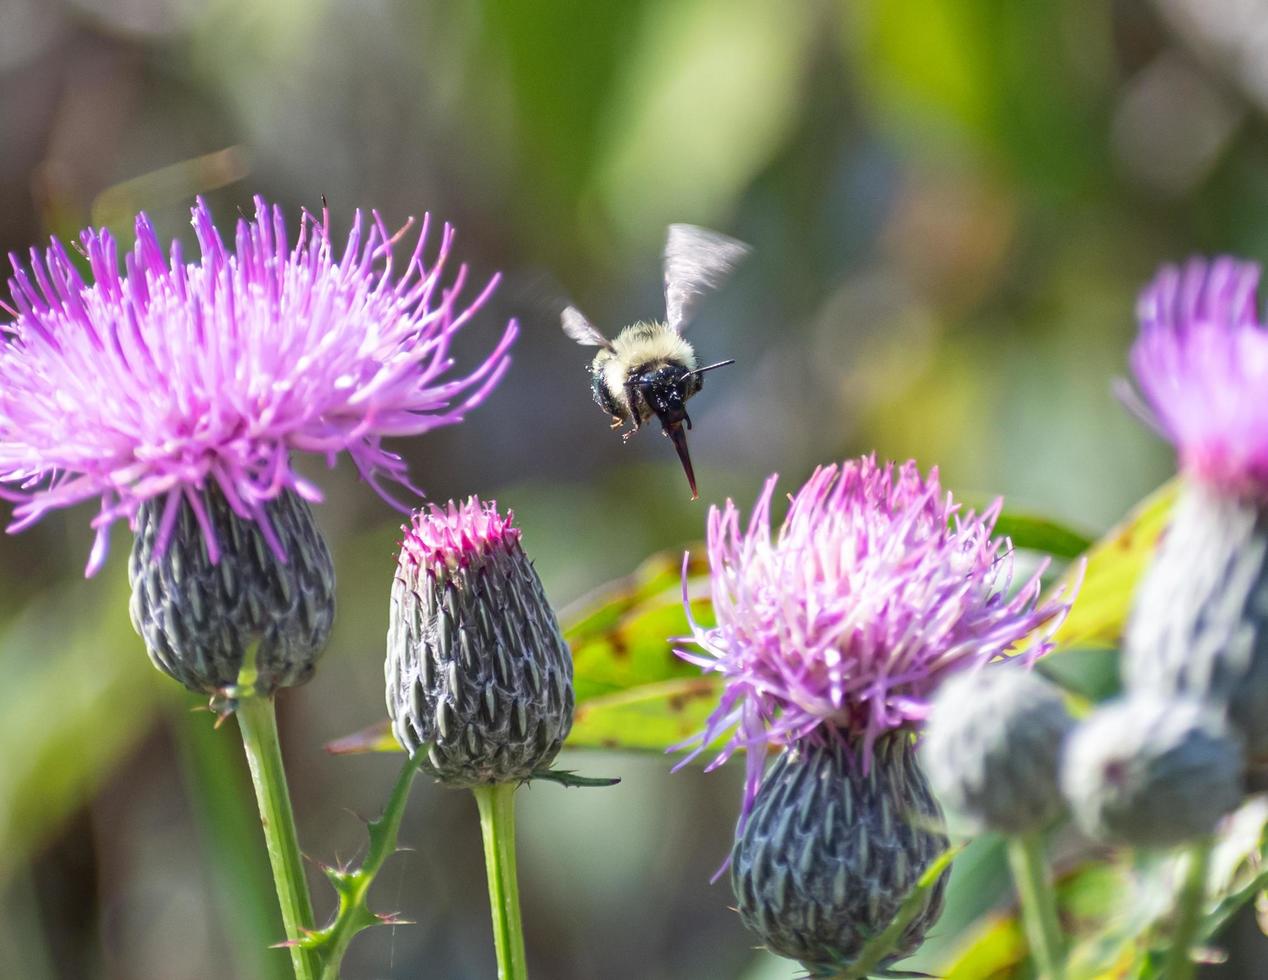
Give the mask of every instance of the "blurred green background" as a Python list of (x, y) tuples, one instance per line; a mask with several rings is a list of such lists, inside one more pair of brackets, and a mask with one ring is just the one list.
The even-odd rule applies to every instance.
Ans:
[[(131, 214), (144, 207), (166, 235), (187, 235), (191, 196), (203, 192), (226, 224), (259, 192), (283, 204), (293, 220), (325, 196), (341, 229), (358, 206), (379, 208), (390, 226), (427, 210), (458, 225), (458, 251), (481, 276), (503, 269), (506, 281), (460, 345), (470, 364), (512, 315), (523, 324), (511, 374), (467, 423), (401, 446), (430, 496), (485, 494), (515, 509), (549, 593), (561, 607), (660, 549), (699, 540), (708, 504), (732, 496), (746, 506), (773, 470), (791, 490), (815, 464), (868, 450), (941, 466), (946, 484), (974, 500), (996, 495), (1096, 533), (1170, 473), (1170, 455), (1110, 394), (1134, 330), (1133, 296), (1160, 262), (1204, 251), (1268, 254), (1267, 3), (938, 0), (695, 0), (414, 2), (379, 0), (0, 0), (0, 248), (16, 251), (99, 222), (128, 237)], [(258, 828), (236, 800), (248, 789), (236, 739), (153, 671), (126, 619), (126, 532), (102, 575), (86, 583), (88, 507), (0, 543), (0, 976), (30, 978), (284, 977), (287, 955), (257, 950), (280, 938)], [(611, 791), (537, 785), (522, 795), (522, 879), (531, 967), (544, 978), (776, 978), (793, 968), (757, 953), (731, 910), (728, 885), (707, 882), (727, 851), (740, 791), (736, 772), (669, 774), (669, 758), (573, 754), (563, 764), (624, 781)], [(319, 475), (330, 502), (319, 511), (340, 575), (338, 630), (315, 681), (280, 700), (303, 844), (319, 860), (353, 859), (395, 776), (395, 758), (329, 758), (322, 743), (382, 718), (382, 643), (400, 519), (345, 469)], [(672, 220), (715, 226), (754, 244), (756, 254), (704, 311), (692, 337), (704, 359), (737, 358), (693, 403), (692, 444), (703, 500), (691, 504), (669, 445), (650, 432), (623, 446), (589, 398), (585, 352), (560, 334), (557, 314), (569, 298), (607, 328), (662, 311), (658, 250)], [(420, 780), (401, 838), (415, 850), (393, 859), (376, 887), (376, 906), (417, 922), (359, 937), (346, 963), (347, 977), (489, 977), (494, 966), (474, 802)], [(946, 925), (934, 940), (949, 948), (960, 938)], [(256, 935), (241, 951), (227, 936)]]

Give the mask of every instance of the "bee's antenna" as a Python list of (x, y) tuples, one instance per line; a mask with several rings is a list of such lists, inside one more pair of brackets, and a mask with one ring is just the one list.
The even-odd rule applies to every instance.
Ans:
[(722, 367), (731, 365), (735, 363), (734, 359), (719, 362), (702, 367), (689, 372), (683, 376), (698, 375)]

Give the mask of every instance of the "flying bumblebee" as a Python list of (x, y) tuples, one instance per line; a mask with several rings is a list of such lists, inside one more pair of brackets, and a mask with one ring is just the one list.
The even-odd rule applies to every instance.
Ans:
[(732, 359), (698, 367), (693, 346), (682, 337), (702, 296), (718, 288), (735, 266), (750, 252), (747, 245), (721, 234), (688, 224), (669, 225), (664, 255), (666, 321), (638, 322), (626, 327), (611, 341), (575, 308), (570, 306), (562, 312), (562, 330), (580, 345), (601, 347), (589, 368), (595, 402), (611, 416), (614, 430), (629, 422), (632, 428), (622, 436), (627, 440), (655, 415), (674, 445), (691, 489), (693, 501), (699, 497), (684, 430), (692, 427), (684, 403), (701, 389), (705, 372), (734, 363)]

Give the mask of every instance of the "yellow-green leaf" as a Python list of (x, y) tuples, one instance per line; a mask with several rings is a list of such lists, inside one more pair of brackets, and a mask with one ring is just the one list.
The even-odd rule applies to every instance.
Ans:
[(578, 703), (572, 731), (566, 744), (571, 747), (656, 751), (662, 751), (701, 732), (708, 715), (716, 707), (721, 687), (717, 677), (702, 677), (698, 676), (643, 685)]
[(1027, 957), (1027, 945), (1021, 925), (1014, 916), (998, 916), (983, 920), (955, 959), (945, 966), (942, 975), (948, 980), (987, 980), (987, 978), (1012, 976), (1014, 971)]
[[(565, 635), (573, 654), (576, 697), (579, 706), (589, 700), (672, 679), (699, 679), (700, 671), (675, 655), (673, 640), (690, 632), (682, 601), (683, 558), (681, 551), (653, 555), (628, 577), (607, 585), (566, 609), (561, 616)], [(701, 556), (704, 548), (693, 548), (687, 570), (693, 617), (707, 625), (712, 623), (704, 576), (708, 568)]]
[(1054, 637), (1059, 647), (1116, 646), (1119, 640), (1130, 610), (1135, 589), (1152, 556), (1160, 536), (1166, 526), (1177, 491), (1178, 481), (1173, 480), (1162, 486), (1139, 504), (1087, 552), (1085, 569), (1076, 563), (1069, 569), (1059, 585), (1068, 589), (1074, 578), (1082, 572), (1084, 581), (1069, 615)]
[(355, 755), (379, 752), (398, 752), (403, 750), (392, 733), (389, 721), (383, 720), (345, 736), (326, 743), (325, 750), (332, 755)]

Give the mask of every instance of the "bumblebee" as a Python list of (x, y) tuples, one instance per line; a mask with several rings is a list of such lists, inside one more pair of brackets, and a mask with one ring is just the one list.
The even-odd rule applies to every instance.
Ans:
[(685, 433), (692, 425), (684, 403), (702, 389), (704, 373), (734, 363), (732, 359), (698, 367), (694, 347), (682, 336), (703, 296), (718, 288), (738, 263), (750, 252), (747, 245), (724, 235), (688, 224), (669, 225), (664, 255), (665, 321), (640, 322), (627, 326), (611, 341), (573, 306), (563, 310), (562, 330), (579, 345), (601, 347), (589, 368), (594, 400), (611, 417), (614, 430), (629, 422), (631, 429), (622, 435), (626, 441), (654, 416), (661, 422), (662, 433), (671, 439), (690, 485), (693, 500), (699, 498)]

